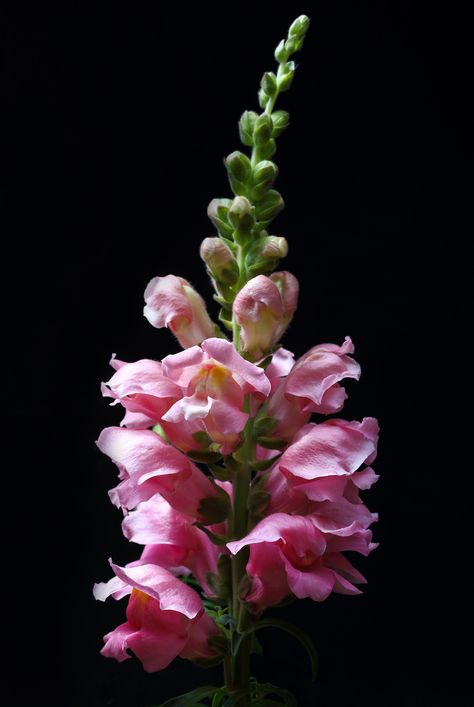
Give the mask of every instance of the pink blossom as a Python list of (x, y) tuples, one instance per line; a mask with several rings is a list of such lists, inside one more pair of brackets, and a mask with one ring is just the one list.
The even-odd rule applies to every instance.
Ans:
[(109, 492), (111, 499), (115, 505), (130, 509), (135, 508), (140, 502), (148, 500), (156, 493), (160, 493), (174, 509), (195, 518), (202, 519), (199, 509), (201, 501), (205, 498), (216, 498), (219, 493), (206, 475), (183, 454), (162, 440), (160, 436), (149, 430), (133, 430), (117, 427), (110, 427), (103, 430), (97, 442), (99, 449), (110, 457), (119, 466), (121, 483)]
[(284, 271), (273, 273), (270, 277), (259, 275), (248, 282), (236, 296), (233, 306), (233, 313), (241, 329), (240, 335), (243, 348), (254, 361), (263, 357), (279, 340), (289, 325), (297, 305), (299, 287), (298, 282), (291, 273)]
[(364, 578), (340, 552), (350, 550), (367, 555), (375, 546), (371, 541), (371, 531), (363, 528), (356, 523), (346, 527), (332, 529), (328, 533), (318, 517), (276, 513), (265, 518), (244, 538), (226, 544), (232, 553), (237, 554), (244, 546), (251, 549), (246, 571), (252, 579), (250, 591), (245, 598), (253, 611), (259, 613), (264, 609), (280, 602), (290, 593), (299, 598), (311, 598), (316, 601), (323, 601), (332, 592), (347, 594), (361, 593), (354, 584), (365, 582)]
[(206, 432), (215, 447), (224, 454), (230, 453), (240, 441), (240, 435), (249, 416), (243, 409), (246, 395), (262, 400), (270, 393), (271, 385), (263, 370), (240, 356), (231, 343), (222, 339), (212, 338), (202, 342), (201, 347), (195, 346), (177, 354), (168, 356), (162, 361), (164, 375), (181, 389), (181, 397), (162, 417), (161, 423), (170, 441), (184, 451), (199, 448), (195, 436), (197, 432)]
[(209, 316), (203, 299), (184, 278), (171, 275), (163, 277), (155, 277), (149, 283), (145, 291), (145, 300), (144, 315), (153, 326), (159, 328), (166, 327), (170, 329), (184, 349), (199, 343), (215, 334), (216, 328)]
[(209, 595), (213, 593), (207, 583), (207, 573), (215, 573), (219, 552), (218, 548), (205, 533), (193, 524), (193, 519), (178, 512), (159, 494), (155, 494), (152, 498), (139, 504), (136, 510), (128, 514), (123, 520), (122, 529), (125, 537), (129, 540), (146, 546), (140, 562), (157, 564), (172, 571), (176, 568), (185, 568), (192, 573)]
[(332, 344), (322, 344), (314, 347), (298, 360), (290, 372), (285, 382), (284, 393), (286, 397), (296, 403), (302, 411), (329, 414), (338, 412), (342, 409), (344, 401), (347, 397), (344, 388), (340, 385), (340, 381), (345, 378), (360, 379), (360, 366), (348, 354), (354, 352), (354, 347), (350, 338), (346, 337), (342, 347)]
[[(351, 422), (340, 419), (332, 419), (319, 424), (308, 424), (299, 431), (293, 443), (286, 449), (275, 468), (274, 477), (281, 473), (287, 478), (289, 484), (295, 491), (303, 493), (311, 501), (337, 500), (343, 496), (354, 502), (358, 502), (358, 489), (368, 489), (378, 478), (370, 467), (360, 470), (361, 464), (370, 464), (376, 456), (378, 433), (378, 425), (375, 418), (364, 418), (362, 422)], [(273, 494), (273, 483), (282, 493), (280, 481), (276, 478), (276, 483), (270, 479), (268, 488)]]
[(104, 637), (105, 644), (101, 652), (104, 656), (114, 658), (121, 662), (131, 657), (127, 650), (132, 650), (142, 663), (146, 672), (154, 672), (166, 668), (175, 657), (180, 656), (192, 660), (211, 658), (216, 654), (207, 642), (210, 637), (220, 632), (212, 620), (206, 615), (199, 595), (165, 569), (154, 564), (148, 564), (124, 568), (111, 563), (116, 576), (115, 581), (96, 584), (93, 589), (95, 598), (103, 601), (112, 594), (116, 599), (131, 593), (127, 609), (127, 621), (119, 626)]
[(181, 388), (163, 375), (161, 362), (145, 359), (130, 363), (120, 362), (120, 366), (116, 368), (116, 359), (113, 358), (111, 362), (116, 371), (107, 383), (103, 383), (101, 388), (103, 395), (114, 399), (112, 406), (120, 402), (127, 412), (125, 417), (121, 424), (131, 428), (143, 429), (159, 422), (162, 416), (181, 395)]

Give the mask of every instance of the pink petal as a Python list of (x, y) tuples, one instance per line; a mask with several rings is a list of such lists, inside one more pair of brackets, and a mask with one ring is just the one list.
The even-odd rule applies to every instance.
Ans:
[(249, 392), (256, 391), (266, 396), (270, 393), (271, 385), (263, 369), (244, 359), (235, 349), (232, 343), (220, 338), (209, 338), (201, 344), (203, 350), (209, 357), (214, 359), (239, 376), (247, 385), (245, 392)]

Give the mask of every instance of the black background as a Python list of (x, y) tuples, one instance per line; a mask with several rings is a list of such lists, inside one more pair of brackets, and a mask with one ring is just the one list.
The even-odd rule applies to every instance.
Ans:
[(8, 283), (3, 308), (9, 325), (3, 406), (8, 415), (4, 447), (10, 459), (3, 469), (4, 598), (2, 643), (11, 656), (9, 705), (148, 706), (204, 682), (221, 681), (217, 670), (208, 674), (179, 659), (165, 672), (147, 676), (135, 658), (120, 665), (99, 655), (102, 635), (123, 620), (124, 604), (94, 602), (91, 584), (109, 578), (108, 555), (121, 564), (135, 558), (139, 550), (120, 537), (120, 513), (110, 505), (105, 491), (116, 483), (115, 467), (93, 446), (101, 427), (118, 423), (119, 413), (100, 398), (99, 382), (111, 376), (107, 361), (113, 351), (126, 360), (163, 356), (179, 349), (169, 333), (153, 329), (142, 316), (143, 291), (150, 277), (171, 272), (186, 277), (210, 300), (211, 291), (197, 253), (201, 239), (213, 233), (205, 211), (210, 198), (230, 195), (221, 159), (239, 146), (236, 123), (243, 109), (257, 109), (256, 92), (262, 71), (274, 69), (272, 51), (296, 14), (309, 13), (312, 24), (292, 88), (278, 103), (291, 112), (292, 126), (278, 141), (279, 187), (288, 205), (274, 224), (274, 233), (288, 237), (291, 252), (283, 265), (301, 279), (301, 306), (283, 343), (299, 355), (315, 343), (353, 338), (364, 375), (351, 386), (344, 417), (378, 416), (382, 430), (377, 470), (381, 480), (365, 499), (381, 515), (374, 536), (382, 544), (369, 558), (356, 560), (370, 581), (360, 598), (332, 596), (324, 603), (298, 602), (279, 613), (310, 630), (320, 653), (320, 678), (312, 687), (305, 654), (288, 636), (262, 632), (266, 658), (255, 658), (254, 674), (296, 691), (301, 705), (388, 705), (469, 704), (469, 661), (462, 641), (471, 603), (470, 504), (467, 450), (472, 374), (469, 307), (473, 266), (469, 258), (472, 140), (471, 79), (472, 27), (452, 3), (380, 2), (330, 2), (276, 7), (276, 3), (186, 5), (138, 2), (15, 5), (1, 21), (6, 55), (2, 93), (6, 110), (3, 202), (11, 219), (4, 242), (3, 281)]

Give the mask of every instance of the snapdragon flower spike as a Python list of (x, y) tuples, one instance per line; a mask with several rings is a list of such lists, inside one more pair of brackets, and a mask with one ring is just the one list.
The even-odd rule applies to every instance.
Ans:
[[(193, 524), (193, 519), (177, 511), (159, 494), (155, 494), (152, 498), (139, 504), (135, 510), (126, 515), (122, 523), (123, 534), (129, 540), (146, 546), (140, 561), (159, 565), (173, 571), (174, 568), (185, 568), (194, 575), (203, 588), (210, 596), (213, 592), (207, 583), (207, 573), (216, 573), (219, 551), (206, 534)], [(209, 528), (212, 532), (223, 533), (224, 529), (221, 524)]]
[(200, 343), (205, 339), (214, 336), (216, 332), (216, 327), (208, 315), (204, 301), (200, 295), (194, 290), (188, 281), (183, 278), (172, 275), (168, 275), (164, 277), (155, 277), (149, 283), (145, 291), (145, 300), (144, 315), (153, 326), (159, 328), (167, 327), (172, 331), (184, 349)]
[(101, 652), (104, 656), (114, 658), (120, 662), (130, 658), (129, 649), (138, 657), (146, 672), (155, 672), (165, 668), (178, 656), (192, 660), (213, 658), (216, 652), (209, 646), (208, 639), (218, 634), (219, 630), (210, 617), (206, 615), (199, 595), (191, 588), (182, 582), (165, 569), (154, 564), (147, 564), (134, 567), (121, 567), (110, 562), (117, 580), (112, 583), (99, 583), (94, 586), (94, 598), (104, 601), (110, 595), (118, 598), (131, 593), (127, 609), (127, 621), (119, 626), (104, 637), (105, 644)]
[(196, 433), (205, 432), (217, 450), (224, 454), (230, 454), (240, 442), (240, 435), (250, 414), (243, 409), (247, 394), (259, 400), (265, 399), (270, 392), (271, 384), (262, 369), (246, 360), (237, 352), (231, 343), (222, 339), (212, 338), (202, 342), (201, 347), (196, 346), (180, 353), (168, 356), (163, 361), (163, 373), (182, 390), (181, 396), (161, 418), (161, 424), (171, 442), (184, 451), (198, 448), (196, 441)]
[[(363, 464), (371, 464), (377, 453), (378, 425), (375, 418), (364, 418), (362, 422), (332, 419), (319, 424), (307, 424), (297, 434), (294, 441), (285, 451), (272, 470), (267, 483), (267, 491), (272, 494), (272, 502), (278, 507), (290, 489), (292, 493), (306, 496), (310, 501), (337, 501), (343, 496), (354, 502), (359, 502), (358, 490), (369, 488), (378, 478), (370, 466), (360, 469)], [(288, 487), (281, 483), (280, 474), (285, 477)]]
[(141, 502), (149, 499), (157, 493), (161, 494), (173, 508), (202, 522), (207, 520), (198, 510), (203, 499), (219, 497), (219, 492), (204, 473), (177, 449), (163, 441), (159, 435), (149, 430), (134, 430), (118, 427), (110, 427), (103, 430), (97, 442), (99, 449), (106, 454), (118, 465), (120, 484), (109, 492), (110, 498), (116, 506), (131, 510)]
[(355, 585), (366, 580), (340, 553), (349, 549), (366, 555), (376, 546), (371, 542), (372, 532), (354, 523), (347, 527), (324, 532), (324, 525), (316, 518), (276, 513), (264, 518), (246, 537), (226, 544), (232, 553), (236, 554), (245, 547), (251, 548), (246, 570), (251, 578), (251, 587), (244, 599), (255, 613), (260, 613), (265, 609), (280, 602), (291, 593), (299, 598), (310, 598), (316, 601), (323, 601), (333, 592), (347, 594), (359, 594), (360, 590)]
[(233, 314), (240, 328), (240, 335), (242, 348), (252, 360), (259, 361), (278, 342), (286, 330), (292, 318), (297, 305), (299, 287), (297, 279), (289, 272), (284, 271), (274, 273), (268, 277), (264, 275), (260, 275), (248, 281), (236, 296), (233, 305)]

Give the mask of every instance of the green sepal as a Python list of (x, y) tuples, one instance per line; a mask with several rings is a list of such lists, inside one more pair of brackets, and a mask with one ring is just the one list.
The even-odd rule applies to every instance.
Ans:
[(260, 436), (264, 436), (272, 434), (278, 425), (278, 420), (275, 418), (267, 416), (262, 416), (264, 417), (257, 418), (253, 426), (253, 430), (254, 438), (258, 438)]
[(277, 91), (277, 82), (276, 75), (272, 72), (264, 72), (261, 82), (261, 88), (267, 95), (271, 97), (275, 95)]
[(196, 450), (191, 450), (186, 453), (187, 457), (194, 461), (198, 463), (216, 463), (222, 459), (222, 455), (216, 452)]
[(259, 106), (263, 109), (265, 109), (269, 99), (268, 95), (267, 95), (263, 89), (260, 89), (258, 93), (258, 98)]
[(234, 151), (223, 161), (227, 169), (230, 184), (233, 192), (239, 196), (245, 196), (247, 193), (247, 180), (251, 173), (250, 161), (246, 155), (238, 151)]
[(259, 155), (261, 159), (267, 159), (271, 157), (275, 154), (276, 150), (276, 144), (275, 140), (271, 137), (264, 145), (260, 146), (259, 151)]
[[(201, 499), (197, 510), (199, 515), (203, 520), (204, 526), (221, 522), (227, 519), (230, 511), (230, 499), (227, 493), (218, 486), (214, 486), (221, 492), (218, 496), (208, 497)], [(211, 482), (214, 481), (211, 477), (207, 477)]]
[(228, 218), (234, 229), (234, 240), (236, 240), (236, 232), (239, 234), (250, 233), (255, 223), (255, 219), (253, 213), (253, 206), (245, 196), (237, 196), (232, 202), (232, 204), (228, 211)]
[(281, 73), (278, 79), (278, 87), (280, 92), (284, 92), (288, 90), (292, 83), (294, 77), (295, 69), (295, 64), (292, 60), (281, 65)]
[(225, 467), (223, 467), (217, 464), (209, 463), (208, 466), (211, 472), (215, 478), (221, 481), (227, 481), (231, 479), (231, 474), (229, 470)]
[(272, 467), (275, 463), (281, 456), (281, 453), (278, 454), (268, 459), (262, 460), (257, 460), (249, 462), (249, 466), (255, 471), (265, 471)]
[(230, 539), (226, 536), (220, 535), (215, 533), (211, 531), (202, 523), (198, 522), (194, 522), (193, 525), (197, 527), (205, 533), (213, 543), (213, 544), (221, 546), (225, 545)]
[(255, 145), (259, 146), (263, 145), (269, 141), (271, 137), (273, 126), (272, 120), (270, 115), (264, 113), (259, 115), (256, 121), (254, 126), (253, 137)]
[(241, 141), (243, 144), (250, 147), (253, 146), (253, 131), (255, 122), (258, 116), (257, 112), (251, 111), (245, 111), (242, 115), (239, 121), (239, 133)]
[(218, 318), (220, 322), (224, 325), (227, 330), (231, 331), (233, 330), (233, 326), (232, 321), (227, 318), (227, 314), (229, 310), (225, 309), (221, 309), (218, 314)]
[(205, 685), (207, 686), (202, 686), (192, 691), (170, 699), (160, 705), (159, 707), (190, 707), (191, 704), (203, 699), (211, 697), (215, 692), (221, 689), (220, 687)]
[(255, 206), (255, 216), (258, 222), (268, 224), (284, 207), (284, 202), (282, 196), (278, 191), (271, 189), (265, 195)]
[(252, 196), (255, 201), (260, 200), (273, 185), (278, 175), (278, 168), (276, 164), (268, 160), (261, 160), (255, 167), (253, 171), (253, 177)]
[(271, 449), (282, 450), (287, 446), (288, 442), (282, 439), (274, 439), (270, 437), (265, 436), (257, 437), (257, 443), (261, 446), (267, 449)]

